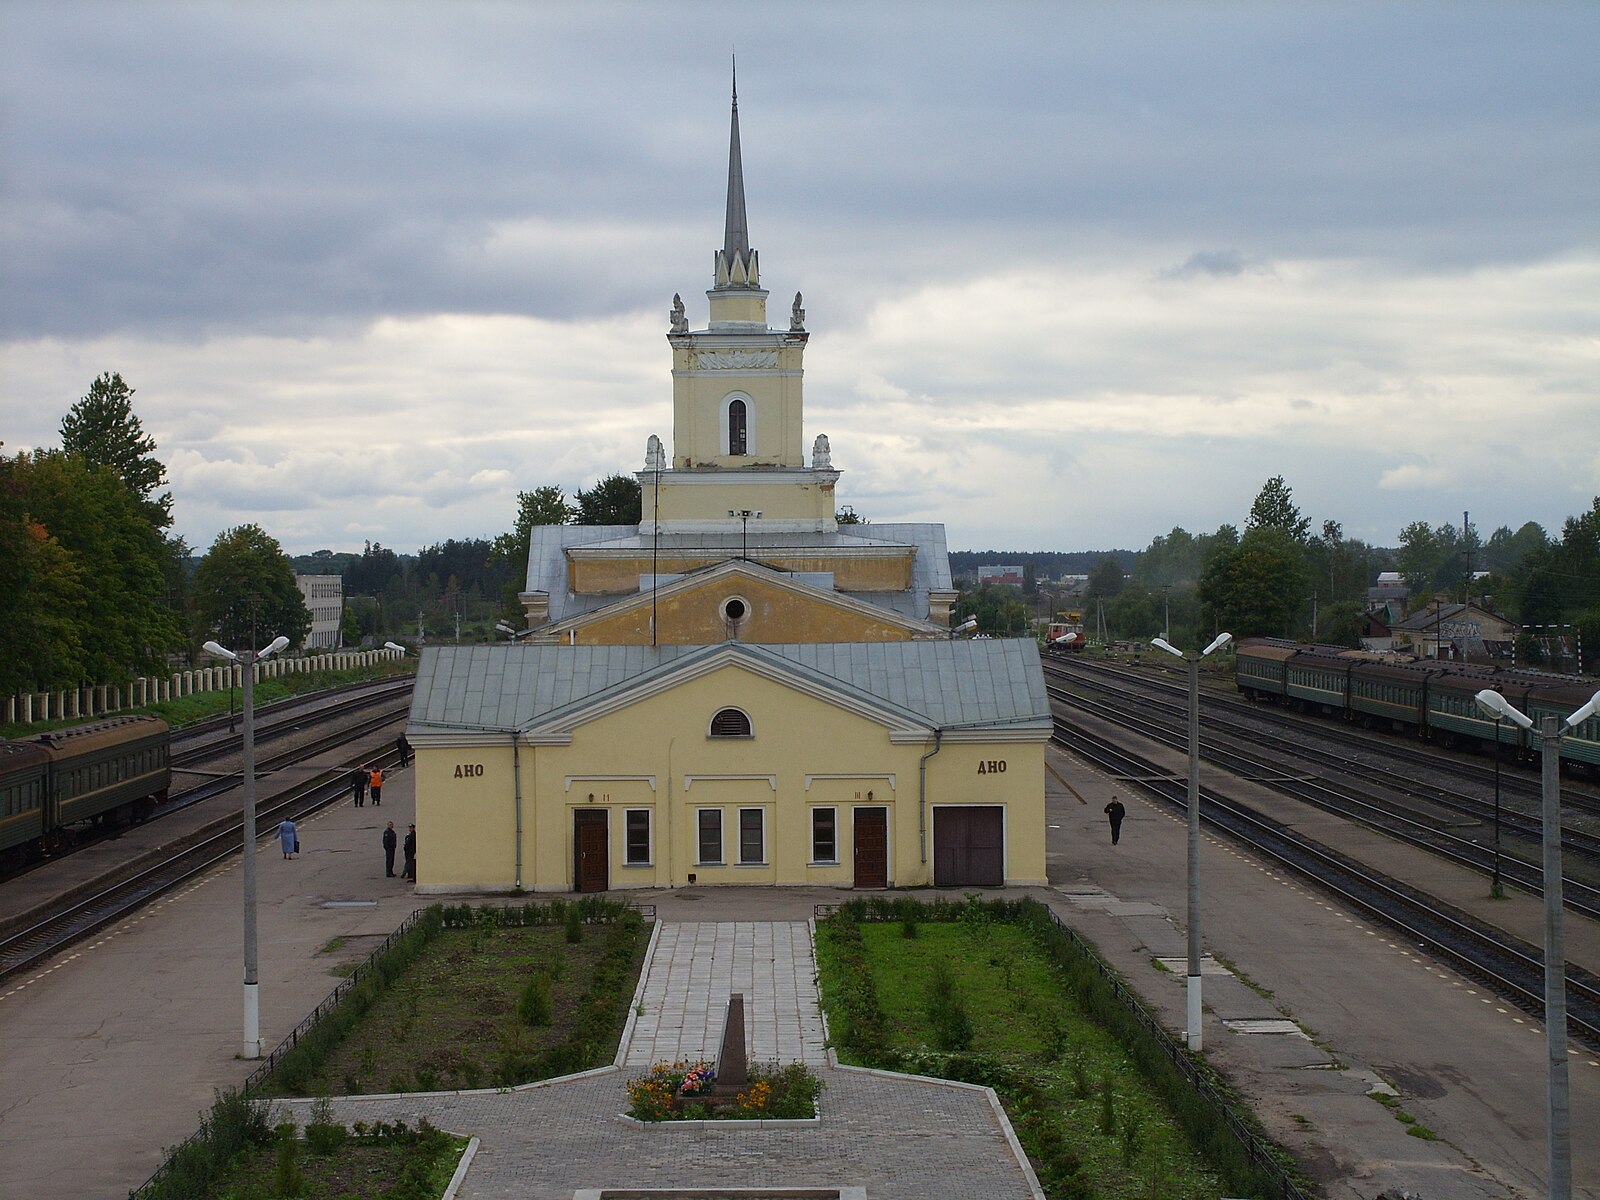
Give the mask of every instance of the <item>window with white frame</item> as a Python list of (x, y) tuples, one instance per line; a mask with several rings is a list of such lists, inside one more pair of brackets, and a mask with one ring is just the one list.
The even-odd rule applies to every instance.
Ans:
[(739, 812), (739, 862), (743, 865), (762, 864), (766, 862), (764, 839), (764, 810), (760, 808), (741, 808)]
[(648, 865), (652, 862), (651, 851), (651, 814), (649, 809), (628, 809), (625, 813), (625, 865)]
[(837, 845), (837, 810), (832, 807), (817, 807), (812, 809), (811, 824), (811, 861), (815, 863), (834, 863), (838, 862)]
[(697, 844), (698, 864), (723, 864), (722, 813), (721, 809), (699, 809), (697, 813)]
[(753, 730), (749, 716), (738, 708), (726, 708), (717, 712), (711, 720), (707, 735), (714, 738), (747, 738), (753, 736)]

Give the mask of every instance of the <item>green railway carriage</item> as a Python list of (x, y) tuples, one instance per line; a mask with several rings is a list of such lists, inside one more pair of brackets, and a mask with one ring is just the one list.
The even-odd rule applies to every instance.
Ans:
[(1309, 648), (1293, 655), (1286, 663), (1285, 680), (1285, 696), (1300, 710), (1315, 707), (1329, 714), (1344, 714), (1348, 708), (1353, 660), (1322, 648)]
[[(1496, 740), (1495, 722), (1483, 712), (1476, 702), (1477, 693), (1486, 689), (1504, 690), (1503, 678), (1492, 671), (1442, 671), (1432, 677), (1427, 697), (1426, 721), (1431, 737), (1450, 746), (1462, 740), (1492, 743)], [(1518, 727), (1509, 722), (1501, 722), (1500, 739), (1505, 744), (1516, 744)], [(1526, 688), (1514, 689), (1507, 691), (1508, 699), (1520, 707), (1526, 702)]]
[(1426, 672), (1417, 670), (1414, 664), (1394, 664), (1364, 663), (1351, 682), (1350, 707), (1369, 728), (1385, 720), (1395, 727), (1414, 729), (1425, 727), (1430, 675)]
[(170, 782), (168, 723), (154, 717), (136, 716), (105, 720), (42, 734), (34, 741), (50, 758), (46, 827), (50, 831), (81, 822), (138, 819), (147, 817), (157, 803), (166, 798)]
[(1283, 697), (1286, 688), (1285, 678), (1288, 661), (1301, 650), (1297, 644), (1277, 639), (1253, 638), (1239, 642), (1236, 658), (1236, 676), (1238, 689), (1253, 699), (1265, 697)]
[(0, 742), (0, 853), (37, 842), (44, 834), (49, 756), (39, 747), (29, 742)]
[[(1533, 721), (1536, 730), (1545, 716), (1554, 716), (1560, 721), (1563, 738), (1560, 755), (1564, 763), (1583, 762), (1592, 769), (1600, 767), (1600, 715), (1592, 715), (1574, 729), (1565, 725), (1566, 717), (1583, 707), (1600, 689), (1600, 682), (1592, 680), (1581, 681), (1566, 677), (1543, 676), (1541, 682), (1530, 685), (1523, 701), (1519, 701), (1512, 691), (1506, 690), (1507, 699), (1521, 708)], [(1537, 750), (1537, 738), (1532, 743)]]

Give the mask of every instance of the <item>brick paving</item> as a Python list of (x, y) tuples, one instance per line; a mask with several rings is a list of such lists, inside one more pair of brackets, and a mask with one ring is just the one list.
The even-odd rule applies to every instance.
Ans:
[(623, 1067), (638, 1068), (657, 1062), (716, 1058), (729, 994), (744, 994), (748, 1044), (752, 1062), (803, 1062), (819, 1067), (827, 1062), (809, 927), (806, 922), (745, 922), (688, 922), (663, 924), (646, 974), (641, 1002), (643, 1008), (620, 1059)]
[[(458, 1195), (465, 1200), (570, 1200), (578, 1188), (863, 1187), (869, 1200), (926, 1200), (930, 1197), (981, 1197), (985, 1200), (1039, 1200), (1040, 1194), (1015, 1152), (1000, 1114), (983, 1088), (827, 1066), (808, 925), (798, 922), (664, 923), (645, 971), (644, 1012), (618, 1056), (620, 1068), (516, 1090), (335, 1098), (334, 1115), (344, 1123), (426, 1119), (442, 1129), (478, 1137), (480, 1145)], [(661, 1059), (715, 1057), (727, 992), (744, 990), (753, 1060), (807, 1061), (825, 1081), (819, 1117), (815, 1122), (715, 1122), (642, 1124), (625, 1119), (625, 1082), (643, 1066)], [(302, 1122), (309, 1116), (309, 1101), (280, 1103)]]

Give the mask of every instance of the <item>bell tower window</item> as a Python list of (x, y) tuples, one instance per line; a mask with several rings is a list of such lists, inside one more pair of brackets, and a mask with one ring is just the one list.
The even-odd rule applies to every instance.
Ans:
[(743, 399), (735, 398), (729, 402), (727, 427), (728, 455), (747, 455), (747, 434), (748, 430), (747, 405)]

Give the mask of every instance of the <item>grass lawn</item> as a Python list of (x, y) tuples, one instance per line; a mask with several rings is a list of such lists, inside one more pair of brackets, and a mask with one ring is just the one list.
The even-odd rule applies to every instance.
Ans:
[(566, 924), (501, 925), (492, 921), (438, 929), (403, 969), (370, 997), (337, 1037), (311, 1048), (297, 1061), (287, 1060), (258, 1093), (263, 1096), (360, 1094), (507, 1086), (579, 1071), (608, 1062), (614, 1056), (648, 941), (649, 927), (629, 913), (626, 919), (581, 925), (581, 941), (568, 942)]
[[(1130, 1055), (1110, 1033), (1078, 1012), (1060, 972), (1025, 929), (993, 919), (937, 922), (863, 922), (858, 926), (881, 1016), (886, 1063), (837, 1046), (842, 1061), (962, 1078), (995, 1085), (1051, 1197), (1161, 1198), (1212, 1198), (1229, 1193), (1137, 1070)], [(835, 1029), (848, 976), (856, 971), (829, 921), (818, 925), (818, 955), (824, 1001)], [(936, 1000), (934, 981), (947, 971), (948, 985), (944, 1002)]]

